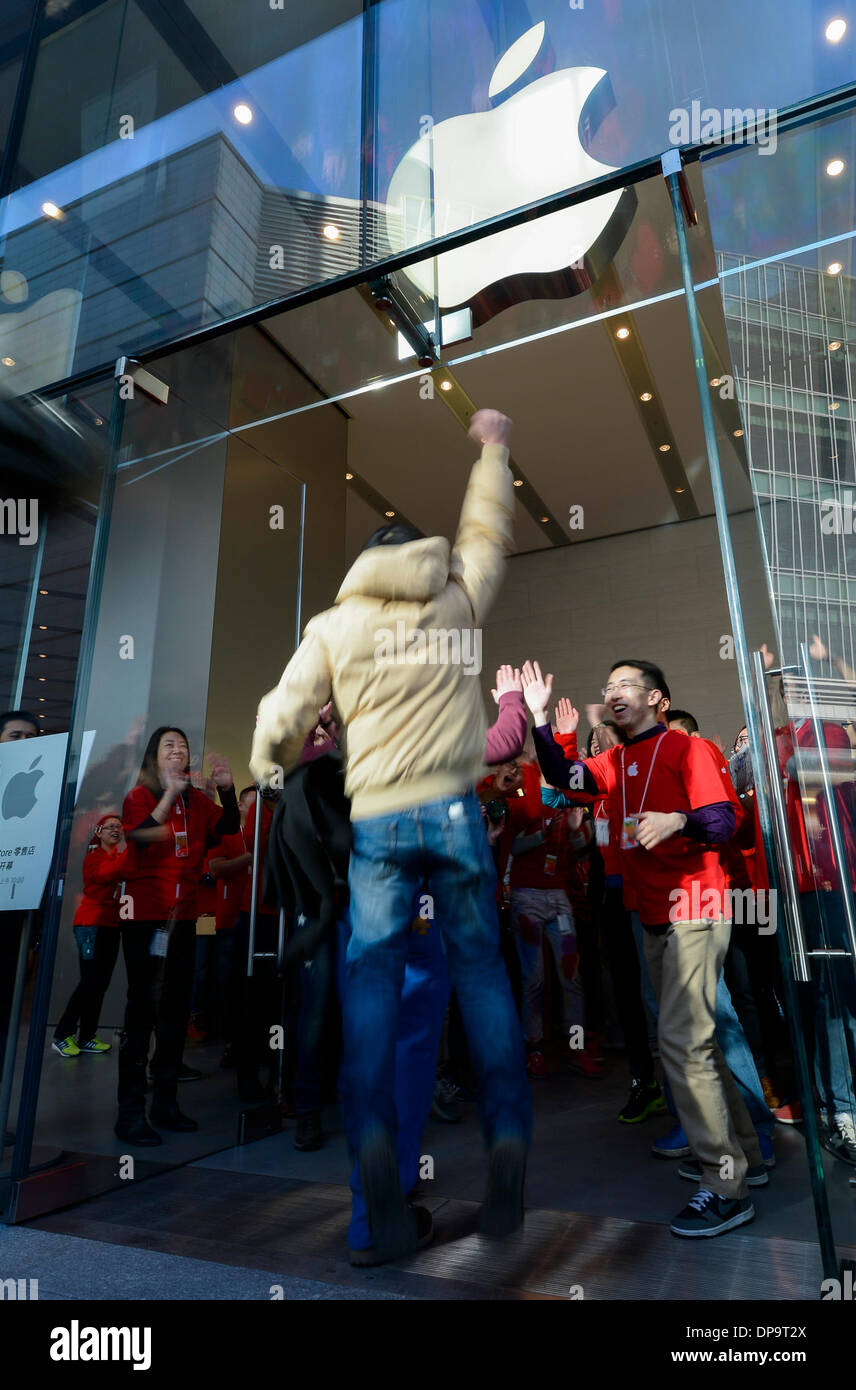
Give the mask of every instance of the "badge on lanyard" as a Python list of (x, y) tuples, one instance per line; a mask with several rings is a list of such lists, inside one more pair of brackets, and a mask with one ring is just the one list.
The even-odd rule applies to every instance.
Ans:
[(189, 851), (188, 834), (187, 830), (174, 830), (175, 844), (175, 853), (177, 858), (185, 858), (189, 857)]

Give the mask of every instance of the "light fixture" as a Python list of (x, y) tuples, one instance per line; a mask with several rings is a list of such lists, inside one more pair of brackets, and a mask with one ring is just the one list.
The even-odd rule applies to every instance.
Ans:
[(721, 386), (721, 378), (716, 377), (710, 380), (710, 385), (715, 388)]
[(547, 523), (549, 520), (548, 516), (542, 516), (539, 520), (543, 523)]
[(46, 625), (39, 625), (39, 630), (47, 630), (47, 629)]
[(46, 659), (46, 654), (44, 653), (40, 653), (38, 654), (40, 659)]
[(843, 268), (842, 263), (835, 261), (828, 265), (827, 269), (827, 273), (834, 276), (839, 274)]
[(840, 407), (840, 402), (830, 402), (829, 406), (829, 410), (832, 411), (838, 410)]
[(47, 595), (48, 593), (49, 592), (45, 589), (39, 589), (39, 594), (42, 595)]
[(38, 717), (41, 719), (42, 719), (46, 716), (42, 713), (40, 713)]
[(353, 479), (353, 474), (350, 472), (346, 472), (345, 477), (346, 481), (349, 481)]
[(523, 485), (523, 479), (513, 479), (513, 487), (519, 487)]
[(842, 344), (839, 340), (832, 340), (828, 345), (828, 350), (832, 352), (838, 351), (841, 348)]
[(392, 510), (385, 511), (385, 516), (388, 518), (392, 518), (395, 516), (395, 512)]
[(659, 451), (665, 453), (670, 451), (671, 446), (667, 443), (659, 445)]
[(41, 205), (41, 209), (45, 216), (55, 219), (60, 219), (63, 215), (62, 211), (54, 202), (47, 200)]
[(844, 171), (845, 163), (841, 158), (836, 158), (829, 161), (825, 171), (828, 176), (833, 177), (839, 176)]
[(447, 391), (452, 390), (452, 382), (449, 380), (443, 380), (440, 384), (442, 390)]
[(831, 43), (838, 43), (843, 37), (846, 32), (848, 26), (846, 21), (840, 18), (836, 18), (828, 23), (825, 30), (825, 37)]
[(620, 327), (616, 332), (616, 337), (623, 340), (630, 336), (630, 329), (626, 327)]
[(239, 102), (233, 109), (232, 113), (235, 120), (242, 125), (247, 125), (251, 123), (253, 119), (253, 111), (247, 103)]
[(325, 238), (331, 241), (335, 241), (339, 239), (341, 235), (340, 229), (334, 224), (327, 224), (322, 228), (322, 233)]
[(99, 416), (95, 416), (95, 423), (97, 427), (103, 425), (103, 419)]
[(2, 364), (5, 366), (10, 367), (15, 365), (15, 359), (10, 356), (4, 356), (2, 359)]
[(641, 401), (646, 402), (650, 401), (653, 397), (651, 392), (646, 391), (646, 392), (641, 393), (640, 398)]
[(40, 682), (44, 683), (46, 682), (46, 678), (42, 677), (37, 678)]
[(45, 697), (39, 697), (39, 702), (45, 702)]
[(737, 430), (733, 431), (733, 435), (735, 438), (739, 438), (743, 436), (744, 432), (742, 428)]
[(675, 488), (676, 495), (677, 494), (682, 494), (687, 490), (683, 487), (677, 487), (679, 488)]

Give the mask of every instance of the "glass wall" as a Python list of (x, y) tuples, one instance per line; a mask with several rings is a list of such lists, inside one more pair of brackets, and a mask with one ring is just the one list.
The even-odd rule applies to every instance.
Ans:
[[(652, 158), (671, 145), (697, 145), (756, 119), (768, 130), (771, 112), (844, 84), (852, 78), (853, 0), (831, 9), (823, 0), (760, 0), (750, 8), (733, 0), (713, 8), (696, 0), (613, 0), (597, 5), (551, 0), (535, 9), (519, 0), (336, 0), (300, 7), (259, 0), (252, 21), (226, 0), (103, 0), (81, 8), (41, 5), (36, 61), (24, 95), (24, 119), (8, 157), (0, 231), (8, 290), (1, 305), (4, 378), (19, 392), (107, 363), (122, 351), (136, 353), (492, 217)], [(574, 285), (551, 228), (539, 228), (537, 256), (519, 255), (532, 224), (497, 241), (489, 280), (476, 291), (485, 303), (530, 292), (556, 293), (558, 279)], [(472, 269), (463, 253), (440, 262), (437, 283), (419, 282), (418, 290), (448, 308), (473, 298)], [(605, 253), (621, 239), (617, 195), (589, 209)], [(25, 30), (9, 17), (9, 93)], [(583, 238), (569, 260), (591, 274), (590, 239)]]

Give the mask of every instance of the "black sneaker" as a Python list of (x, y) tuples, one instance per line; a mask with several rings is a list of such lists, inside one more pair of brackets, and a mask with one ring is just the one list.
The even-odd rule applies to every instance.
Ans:
[(455, 1093), (453, 1087), (441, 1077), (437, 1077), (435, 1081), (432, 1104), (430, 1114), (432, 1118), (444, 1123), (456, 1123), (460, 1121), (461, 1117), (455, 1102)]
[(319, 1111), (312, 1111), (299, 1117), (297, 1126), (293, 1141), (293, 1148), (302, 1151), (314, 1151), (320, 1149), (323, 1144), (323, 1133)]
[(655, 1082), (644, 1083), (634, 1078), (628, 1099), (617, 1117), (620, 1123), (631, 1124), (640, 1123), (649, 1116), (665, 1110), (665, 1099), (659, 1085)]
[[(428, 1245), (433, 1239), (434, 1234), (433, 1219), (428, 1209), (415, 1204), (408, 1207), (416, 1227), (416, 1240), (413, 1249), (421, 1249)], [(376, 1247), (372, 1246), (364, 1250), (349, 1250), (349, 1259), (352, 1266), (361, 1268), (373, 1266), (385, 1262), (385, 1258), (377, 1255)]]
[(722, 1197), (702, 1186), (672, 1222), (671, 1231), (678, 1236), (692, 1238), (703, 1238), (716, 1236), (754, 1219), (755, 1211), (749, 1197), (731, 1199)]
[(122, 1141), (136, 1146), (151, 1147), (160, 1145), (163, 1141), (159, 1133), (148, 1123), (144, 1115), (125, 1120), (119, 1119), (114, 1128), (115, 1135)]
[(835, 1113), (832, 1124), (821, 1133), (821, 1142), (824, 1148), (845, 1163), (856, 1166), (856, 1127), (852, 1116), (846, 1112)]
[[(694, 1158), (683, 1160), (677, 1170), (679, 1176), (697, 1184), (701, 1183), (703, 1177), (701, 1164)], [(766, 1165), (749, 1166), (746, 1175), (747, 1186), (754, 1187), (766, 1186), (769, 1182), (769, 1173)]]

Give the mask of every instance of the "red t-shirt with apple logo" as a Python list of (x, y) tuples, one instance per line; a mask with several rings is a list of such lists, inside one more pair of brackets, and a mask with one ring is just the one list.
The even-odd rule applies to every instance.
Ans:
[[(173, 911), (178, 920), (194, 920), (198, 914), (198, 889), (207, 849), (215, 839), (214, 831), (223, 814), (223, 807), (192, 787), (175, 799), (164, 826), (166, 837), (140, 845), (129, 838), (130, 833), (151, 815), (160, 798), (141, 783), (130, 791), (123, 803), (122, 818), (129, 849), (127, 878), (133, 881), (129, 889), (133, 902), (133, 921), (164, 921)], [(181, 857), (176, 851), (181, 842), (176, 837), (184, 833), (187, 837), (187, 854)]]
[[(707, 847), (685, 836), (675, 835), (650, 850), (623, 842), (624, 816), (636, 816), (642, 811), (687, 812), (737, 798), (733, 788), (729, 797), (722, 774), (723, 756), (705, 741), (659, 727), (624, 745), (617, 745), (585, 762), (600, 791), (609, 797), (610, 830), (619, 871), (643, 925), (652, 927), (674, 922), (730, 916), (726, 878), (718, 847)], [(671, 896), (675, 890), (684, 890), (681, 899)]]

